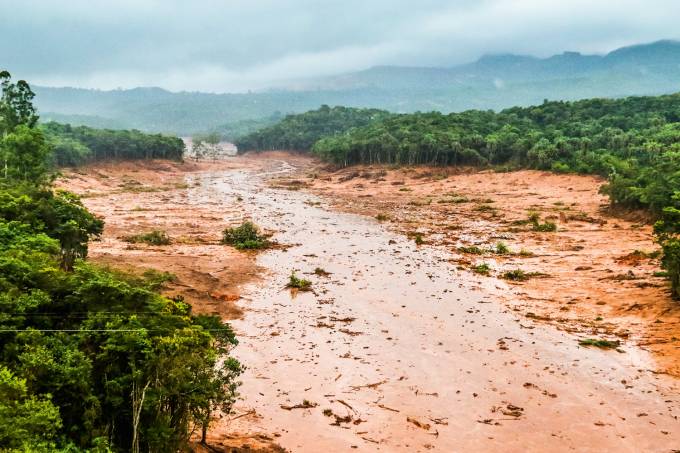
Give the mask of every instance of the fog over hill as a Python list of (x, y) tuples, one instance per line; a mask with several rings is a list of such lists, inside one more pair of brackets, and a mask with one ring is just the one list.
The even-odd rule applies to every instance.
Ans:
[(68, 88), (35, 87), (37, 104), (44, 119), (111, 128), (135, 127), (141, 130), (185, 134), (212, 129), (246, 120), (265, 119), (280, 113), (296, 113), (316, 108), (322, 104), (380, 108), (396, 112), (428, 111), (433, 110), (448, 112), (470, 109), (497, 109), (541, 103), (545, 99), (556, 100), (662, 94), (680, 91), (680, 42), (665, 40), (652, 43), (620, 48), (605, 55), (585, 55), (575, 52), (566, 52), (546, 58), (508, 54), (483, 56), (473, 63), (450, 67), (376, 66), (363, 71), (329, 77), (294, 81), (284, 86), (258, 92), (217, 94), (190, 92), (173, 93), (159, 88), (142, 88), (108, 91)]

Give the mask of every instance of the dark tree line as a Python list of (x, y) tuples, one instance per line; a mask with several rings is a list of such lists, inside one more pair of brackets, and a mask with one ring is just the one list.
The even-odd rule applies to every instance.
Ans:
[(68, 166), (79, 165), (87, 162), (110, 159), (164, 159), (181, 160), (185, 149), (183, 141), (179, 138), (160, 134), (149, 134), (134, 130), (120, 130), (96, 129), (85, 126), (74, 126), (52, 122), (39, 126), (53, 148), (53, 162), (59, 166)]
[(343, 107), (331, 107), (324, 105), (318, 109), (301, 114), (289, 115), (275, 124), (250, 133), (237, 139), (235, 143), (239, 152), (252, 151), (281, 150), (289, 150), (308, 151), (322, 137), (344, 132), (352, 128), (364, 126), (390, 115), (386, 111), (374, 109), (363, 109)]

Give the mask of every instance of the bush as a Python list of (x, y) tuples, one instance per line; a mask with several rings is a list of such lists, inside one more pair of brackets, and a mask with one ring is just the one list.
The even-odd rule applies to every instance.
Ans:
[(476, 265), (471, 269), (476, 273), (482, 275), (489, 275), (491, 270), (490, 266), (486, 263), (482, 263), (477, 265)]
[(171, 240), (167, 233), (161, 230), (154, 230), (147, 233), (143, 233), (135, 235), (129, 236), (124, 237), (124, 241), (132, 243), (145, 243), (145, 244), (158, 246), (163, 245), (169, 245), (171, 242)]
[(458, 251), (462, 253), (480, 255), (484, 254), (485, 252), (483, 249), (477, 246), (460, 246), (462, 247), (458, 247)]
[(525, 281), (529, 279), (530, 275), (521, 269), (513, 269), (515, 270), (506, 271), (502, 274), (502, 278), (507, 280), (516, 281)]
[(237, 227), (224, 229), (222, 243), (230, 245), (240, 250), (244, 250), (263, 249), (269, 247), (270, 243), (266, 237), (260, 233), (259, 229), (254, 223), (247, 221)]
[(680, 298), (680, 210), (672, 207), (668, 207), (663, 210), (663, 217), (654, 226), (654, 232), (656, 241), (661, 245), (663, 254), (662, 259), (662, 265), (671, 283), (671, 296), (677, 299)]
[(502, 242), (498, 242), (495, 249), (495, 253), (499, 255), (505, 255), (513, 253), (511, 251), (506, 244)]
[(305, 279), (297, 277), (294, 270), (289, 277), (289, 281), (286, 287), (296, 289), (303, 291), (307, 291), (311, 290), (311, 282)]

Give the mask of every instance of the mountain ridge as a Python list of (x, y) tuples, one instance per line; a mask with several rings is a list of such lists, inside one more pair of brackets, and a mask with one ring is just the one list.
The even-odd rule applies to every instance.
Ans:
[(86, 124), (89, 116), (96, 117), (96, 125), (100, 126), (110, 118), (112, 127), (132, 127), (151, 132), (170, 132), (185, 134), (217, 128), (226, 123), (265, 118), (278, 113), (297, 113), (318, 108), (322, 104), (384, 109), (396, 112), (439, 110), (449, 112), (471, 109), (497, 109), (541, 103), (543, 99), (572, 100), (594, 97), (614, 97), (665, 94), (680, 91), (680, 41), (660, 40), (650, 43), (622, 47), (602, 55), (586, 55), (579, 52), (568, 51), (546, 57), (509, 54), (485, 54), (474, 62), (448, 67), (433, 67), (381, 65), (355, 72), (322, 78), (299, 81), (292, 85), (245, 93), (172, 92), (158, 87), (139, 87), (131, 89), (99, 90), (64, 87), (35, 87), (37, 104), (45, 119), (73, 119), (74, 124)]

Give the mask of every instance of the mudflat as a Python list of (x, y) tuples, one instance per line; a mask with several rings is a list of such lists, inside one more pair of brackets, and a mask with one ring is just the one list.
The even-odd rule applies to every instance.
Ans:
[[(279, 152), (213, 162), (174, 164), (165, 162), (102, 164), (67, 173), (61, 185), (85, 196), (84, 203), (108, 222), (102, 241), (91, 244), (91, 259), (130, 270), (152, 268), (176, 274), (165, 293), (182, 295), (200, 311), (220, 314), (236, 328), (240, 342), (235, 353), (247, 368), (234, 414), (219, 414), (208, 439), (215, 448), (240, 447), (267, 450), (283, 447), (291, 451), (534, 451), (671, 451), (678, 448), (680, 401), (678, 394), (678, 308), (668, 296), (665, 281), (658, 277), (649, 228), (644, 222), (615, 217), (605, 210), (597, 178), (528, 172), (504, 173), (443, 173), (441, 169), (356, 168), (331, 171), (306, 158)], [(248, 218), (271, 233), (280, 246), (262, 253), (240, 252), (219, 243), (222, 229)], [(127, 243), (124, 236), (155, 229), (166, 231), (173, 242), (163, 247)], [(291, 291), (285, 287), (292, 272), (311, 281), (311, 291)], [(557, 231), (535, 231), (527, 211), (538, 212), (538, 224), (555, 223)], [(589, 340), (606, 340), (607, 349), (587, 344)], [(485, 263), (489, 275), (479, 274)]]

